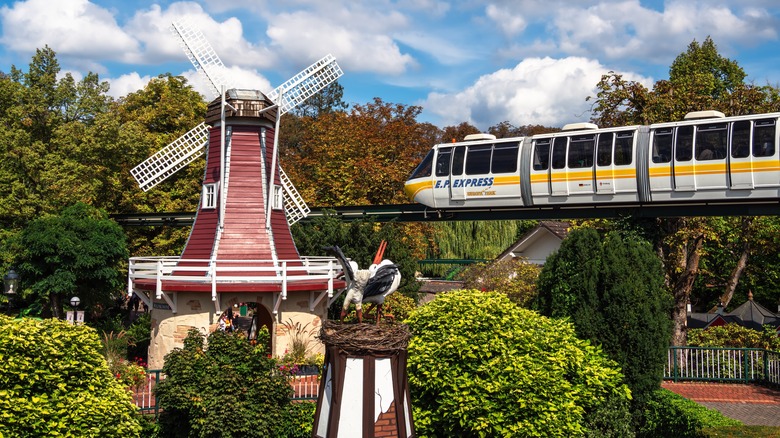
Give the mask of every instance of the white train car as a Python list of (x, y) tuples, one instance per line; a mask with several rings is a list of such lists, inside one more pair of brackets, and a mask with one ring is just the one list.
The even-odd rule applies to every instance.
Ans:
[(404, 191), (414, 201), (436, 209), (487, 207), (511, 207), (557, 205), (579, 205), (611, 203), (649, 203), (653, 202), (776, 199), (780, 198), (780, 159), (778, 155), (778, 124), (780, 113), (727, 117), (716, 111), (689, 113), (683, 121), (641, 126), (630, 126), (600, 129), (595, 125), (587, 123), (567, 125), (562, 132), (525, 137), (499, 139), (483, 134), (468, 136), (463, 142), (435, 145), (406, 182)]

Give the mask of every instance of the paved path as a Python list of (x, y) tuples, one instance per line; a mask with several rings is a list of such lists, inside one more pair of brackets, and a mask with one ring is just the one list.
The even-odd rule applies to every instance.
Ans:
[(683, 382), (678, 383), (670, 382), (663, 382), (662, 386), (680, 395), (712, 409), (716, 409), (728, 417), (739, 420), (748, 425), (780, 426), (780, 391), (762, 386), (746, 384), (738, 384)]

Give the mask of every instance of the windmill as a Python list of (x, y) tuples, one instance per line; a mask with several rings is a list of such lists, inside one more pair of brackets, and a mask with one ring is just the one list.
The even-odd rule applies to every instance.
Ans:
[[(207, 160), (200, 203), (191, 232), (181, 256), (170, 269), (166, 268), (168, 261), (159, 261), (153, 282), (138, 269), (130, 273), (132, 290), (156, 290), (157, 300), (162, 298), (174, 309), (176, 301), (167, 294), (185, 291), (210, 291), (219, 310), (219, 292), (274, 292), (274, 314), (294, 283), (299, 290), (332, 290), (332, 279), (322, 284), (307, 278), (306, 272), (294, 279), (286, 267), (304, 265), (292, 239), (289, 226), (306, 215), (309, 209), (279, 165), (277, 148), (281, 116), (338, 79), (343, 73), (331, 55), (327, 55), (269, 92), (233, 88), (225, 78), (225, 67), (202, 33), (185, 22), (175, 22), (171, 27), (188, 57), (208, 85), (214, 99), (209, 105), (204, 123), (200, 124), (135, 167), (130, 171), (144, 191), (150, 190), (204, 154)], [(310, 301), (311, 310), (322, 298)]]
[[(221, 121), (220, 150), (223, 164), (220, 181), (224, 180), (225, 144), (226, 140), (225, 125), (225, 107), (231, 105), (225, 101), (227, 90), (241, 91), (233, 88), (225, 78), (225, 66), (203, 34), (184, 20), (172, 23), (171, 30), (179, 38), (181, 46), (194, 66), (207, 84), (213, 99), (221, 98)], [(148, 191), (204, 154), (209, 142), (209, 126), (204, 122), (195, 127), (132, 169), (131, 173), (144, 191)], [(273, 90), (263, 95), (274, 104), (270, 107), (265, 107), (264, 111), (276, 111), (276, 119), (273, 161), (270, 169), (275, 172), (280, 119), (282, 115), (293, 109), (340, 77), (343, 73), (332, 55), (327, 55), (300, 72)], [(309, 209), (280, 166), (279, 168), (282, 185), (284, 207), (289, 225), (308, 215)], [(219, 196), (220, 202), (220, 228), (223, 223), (226, 184), (221, 184)], [(267, 208), (266, 216), (270, 222), (271, 199), (274, 195), (272, 186), (265, 200)]]

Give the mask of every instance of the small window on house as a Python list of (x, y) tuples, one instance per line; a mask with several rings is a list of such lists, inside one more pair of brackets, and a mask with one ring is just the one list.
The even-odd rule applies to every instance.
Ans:
[(273, 192), (272, 207), (273, 209), (280, 210), (284, 208), (284, 204), (283, 191), (282, 186), (276, 185), (273, 188)]
[(209, 183), (203, 185), (202, 198), (202, 209), (212, 209), (217, 207), (217, 183)]

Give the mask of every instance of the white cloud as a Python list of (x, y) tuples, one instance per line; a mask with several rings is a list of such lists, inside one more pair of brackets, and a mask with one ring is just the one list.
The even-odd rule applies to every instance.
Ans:
[(130, 93), (143, 89), (147, 85), (151, 78), (148, 76), (140, 76), (136, 71), (119, 76), (118, 78), (109, 78), (110, 88), (108, 94), (115, 98), (123, 97)]
[(498, 6), (494, 4), (489, 4), (486, 9), (486, 14), (502, 31), (506, 35), (510, 37), (514, 36), (524, 31), (528, 23), (522, 14), (514, 13), (510, 10), (506, 8)]
[[(401, 74), (409, 67), (414, 65), (414, 60), (410, 55), (402, 53), (391, 37), (378, 30), (374, 31), (360, 30), (370, 24), (352, 21), (338, 24), (311, 13), (299, 12), (278, 15), (270, 21), (267, 33), (279, 51), (299, 63), (303, 60), (311, 62), (328, 53), (332, 53), (339, 61), (343, 68), (353, 71), (365, 71), (386, 74)], [(402, 20), (397, 15), (392, 13), (386, 17), (390, 23), (384, 22), (381, 27), (391, 27), (392, 22)]]
[(0, 42), (6, 47), (15, 51), (31, 53), (47, 45), (60, 55), (78, 58), (98, 58), (115, 60), (122, 59), (123, 53), (137, 51), (137, 42), (121, 30), (110, 12), (86, 0), (28, 0), (14, 3), (12, 7), (3, 6), (0, 10), (3, 32)]
[[(570, 57), (562, 59), (542, 58), (530, 58), (524, 60), (511, 69), (503, 69), (481, 77), (472, 85), (460, 92), (449, 94), (431, 93), (422, 105), (426, 111), (436, 114), (441, 120), (441, 125), (450, 125), (467, 121), (484, 130), (502, 121), (508, 121), (516, 126), (535, 124), (555, 127), (571, 122), (588, 120), (590, 103), (585, 101), (586, 97), (595, 95), (595, 85), (608, 70), (598, 62), (580, 57)], [(650, 85), (652, 80), (630, 73), (623, 73), (626, 80), (636, 80)]]

